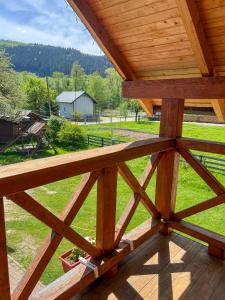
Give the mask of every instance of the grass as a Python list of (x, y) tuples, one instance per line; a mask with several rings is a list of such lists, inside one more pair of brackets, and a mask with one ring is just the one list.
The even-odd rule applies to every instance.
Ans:
[[(183, 123), (183, 137), (189, 137), (219, 141), (225, 141), (225, 126), (210, 125), (212, 124), (207, 125), (203, 125), (192, 123)], [(134, 130), (142, 132), (157, 134), (159, 133), (159, 122), (155, 121), (142, 121), (138, 122), (121, 122), (104, 124), (90, 125), (87, 126), (87, 129), (91, 131), (91, 130), (101, 132), (108, 132), (114, 128), (121, 128)], [(104, 130), (101, 129), (104, 128)]]
[[(6, 219), (8, 248), (11, 255), (26, 268), (27, 268), (44, 239), (49, 232), (48, 228), (20, 208), (10, 202), (6, 202)], [(195, 173), (192, 169), (185, 164), (181, 164), (178, 181), (178, 189), (176, 211), (210, 198), (214, 196), (212, 192), (200, 178)], [(34, 197), (48, 209), (58, 215), (63, 209), (68, 202), (73, 192), (81, 180), (81, 176), (78, 176), (37, 188), (30, 191)], [(96, 187), (95, 185), (77, 216), (72, 225), (75, 230), (84, 236), (95, 236), (96, 212)], [(225, 235), (224, 219), (225, 211), (225, 206), (220, 206), (188, 218), (189, 221), (214, 231)], [(192, 124), (184, 124), (184, 135), (198, 138), (225, 141), (225, 136), (224, 127), (208, 126)], [(63, 240), (43, 275), (41, 280), (45, 285), (63, 274), (58, 256), (73, 246), (68, 242)], [(110, 127), (119, 128), (129, 128), (146, 132), (158, 133), (159, 129), (159, 122), (146, 122), (138, 123), (130, 122), (122, 123), (104, 124), (104, 128), (108, 128), (110, 133)], [(131, 193), (130, 189), (119, 176), (118, 182), (117, 219), (118, 219), (127, 203)], [(148, 161), (148, 156), (127, 162), (137, 178), (140, 177)], [(140, 204), (128, 228), (128, 231), (144, 221), (149, 215), (143, 206)], [(151, 198), (154, 199), (155, 183), (155, 177), (154, 175), (147, 191)], [(15, 154), (6, 153), (7, 163), (17, 161)], [(86, 128), (91, 132), (95, 131), (101, 132), (100, 125), (91, 125)], [(214, 173), (220, 182), (225, 184), (225, 176), (218, 173)], [(49, 152), (41, 154), (45, 157), (54, 153)], [(6, 163), (5, 159), (0, 156), (0, 163)], [(60, 153), (64, 153), (63, 149)]]

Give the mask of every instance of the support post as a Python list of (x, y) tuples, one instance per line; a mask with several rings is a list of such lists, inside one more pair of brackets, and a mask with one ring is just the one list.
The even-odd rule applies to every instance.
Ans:
[(10, 292), (9, 274), (8, 265), (7, 251), (6, 236), (5, 220), (4, 213), (4, 207), (3, 198), (0, 198), (0, 260), (1, 264), (0, 271), (0, 299), (9, 300), (11, 299)]
[(101, 256), (103, 256), (112, 251), (114, 247), (115, 235), (116, 210), (117, 181), (117, 167), (110, 167), (102, 169), (101, 173), (98, 179), (97, 192), (97, 213), (96, 236), (96, 245), (98, 250), (100, 250)]
[[(174, 211), (175, 207), (176, 198), (177, 180), (178, 175), (179, 155), (175, 150), (170, 150), (165, 153), (161, 159), (158, 165), (157, 170), (156, 193), (156, 207), (165, 223), (164, 229), (161, 231), (165, 234), (169, 234), (168, 227), (165, 221), (169, 220)], [(160, 129), (160, 137), (164, 137), (173, 138), (181, 137), (182, 133), (182, 127), (184, 107), (184, 99), (163, 99), (162, 102), (161, 114)]]

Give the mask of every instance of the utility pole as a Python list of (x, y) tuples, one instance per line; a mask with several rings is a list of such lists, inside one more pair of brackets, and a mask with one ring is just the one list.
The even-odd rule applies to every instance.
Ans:
[(47, 93), (48, 100), (49, 112), (49, 113), (50, 118), (52, 114), (51, 107), (50, 97), (49, 88), (49, 83), (48, 78), (46, 75), (46, 79)]

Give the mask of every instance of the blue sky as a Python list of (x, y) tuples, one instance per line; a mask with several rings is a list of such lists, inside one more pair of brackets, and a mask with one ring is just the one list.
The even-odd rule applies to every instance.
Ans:
[(78, 18), (77, 18), (72, 10), (65, 0), (0, 0), (0, 39), (11, 40), (34, 43), (38, 43), (61, 46), (64, 47), (72, 47), (86, 53), (101, 55), (103, 54), (88, 32)]

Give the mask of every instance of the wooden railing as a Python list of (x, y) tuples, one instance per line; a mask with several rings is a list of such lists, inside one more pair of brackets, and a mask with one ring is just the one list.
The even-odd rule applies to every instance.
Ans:
[[(10, 299), (19, 300), (28, 299), (53, 255), (58, 247), (62, 239), (65, 238), (97, 260), (100, 274), (104, 273), (130, 252), (130, 248), (126, 245), (120, 248), (117, 247), (140, 200), (155, 219), (160, 215), (145, 190), (164, 152), (175, 148), (175, 140), (164, 138), (155, 139), (117, 145), (104, 148), (31, 161), (2, 167), (0, 169), (0, 254), (1, 267), (0, 272), (0, 298), (6, 300)], [(6, 197), (28, 212), (37, 219), (46, 225), (52, 230), (46, 238), (38, 253), (19, 285), (11, 296), (8, 272), (3, 197)], [(69, 203), (59, 218), (38, 202), (27, 190), (36, 187), (80, 174), (84, 174), (82, 181), (74, 193)], [(73, 229), (70, 226), (83, 204), (96, 181), (97, 183), (96, 247), (91, 244)], [(69, 281), (59, 284), (57, 290), (48, 289), (37, 299), (64, 299), (76, 292), (94, 280), (92, 272), (85, 272), (86, 276), (74, 277)], [(116, 225), (116, 218), (117, 177), (118, 171), (133, 191), (133, 195), (119, 221)], [(125, 162), (132, 159), (158, 152), (154, 159), (153, 164), (149, 161), (140, 183), (133, 174)], [(136, 239), (135, 247), (152, 234), (158, 227), (158, 221), (147, 226), (145, 236), (140, 240)], [(107, 254), (112, 255), (114, 249), (118, 249), (116, 253), (105, 261)]]
[[(1, 264), (0, 275), (0, 299), (9, 300), (21, 300), (28, 299), (63, 238), (69, 241), (89, 254), (97, 265), (99, 277), (111, 269), (128, 254), (157, 232), (161, 231), (165, 233), (164, 228), (173, 228), (192, 236), (209, 244), (209, 253), (224, 258), (225, 248), (225, 238), (222, 236), (182, 220), (183, 219), (225, 202), (225, 189), (200, 161), (195, 158), (189, 150), (196, 150), (221, 154), (225, 154), (225, 144), (191, 139), (180, 138), (176, 139), (168, 138), (153, 139), (123, 144), (81, 152), (21, 163), (0, 168), (0, 260)], [(161, 214), (159, 209), (163, 206), (153, 202), (145, 191), (156, 169), (172, 153), (182, 156), (217, 195), (213, 198), (191, 207), (177, 212), (172, 211), (166, 218)], [(3, 197), (6, 197), (28, 212), (40, 221), (47, 225), (51, 230), (23, 278), (11, 296), (8, 269)], [(26, 190), (80, 174), (84, 174), (82, 181), (72, 196), (70, 201), (58, 218), (29, 194)], [(94, 271), (84, 266), (80, 265), (42, 291), (37, 299), (49, 300), (54, 299), (68, 299), (80, 291), (96, 279)], [(91, 244), (70, 226), (96, 182), (97, 188), (96, 246)], [(133, 194), (119, 220), (116, 225), (117, 179), (118, 172), (132, 190)], [(130, 244), (120, 242), (140, 201), (150, 214), (149, 220), (129, 234)], [(150, 154), (154, 154), (148, 162), (145, 170), (140, 180), (136, 178), (126, 163), (126, 161)], [(157, 199), (165, 203), (167, 198)], [(167, 170), (163, 171), (167, 174)]]

